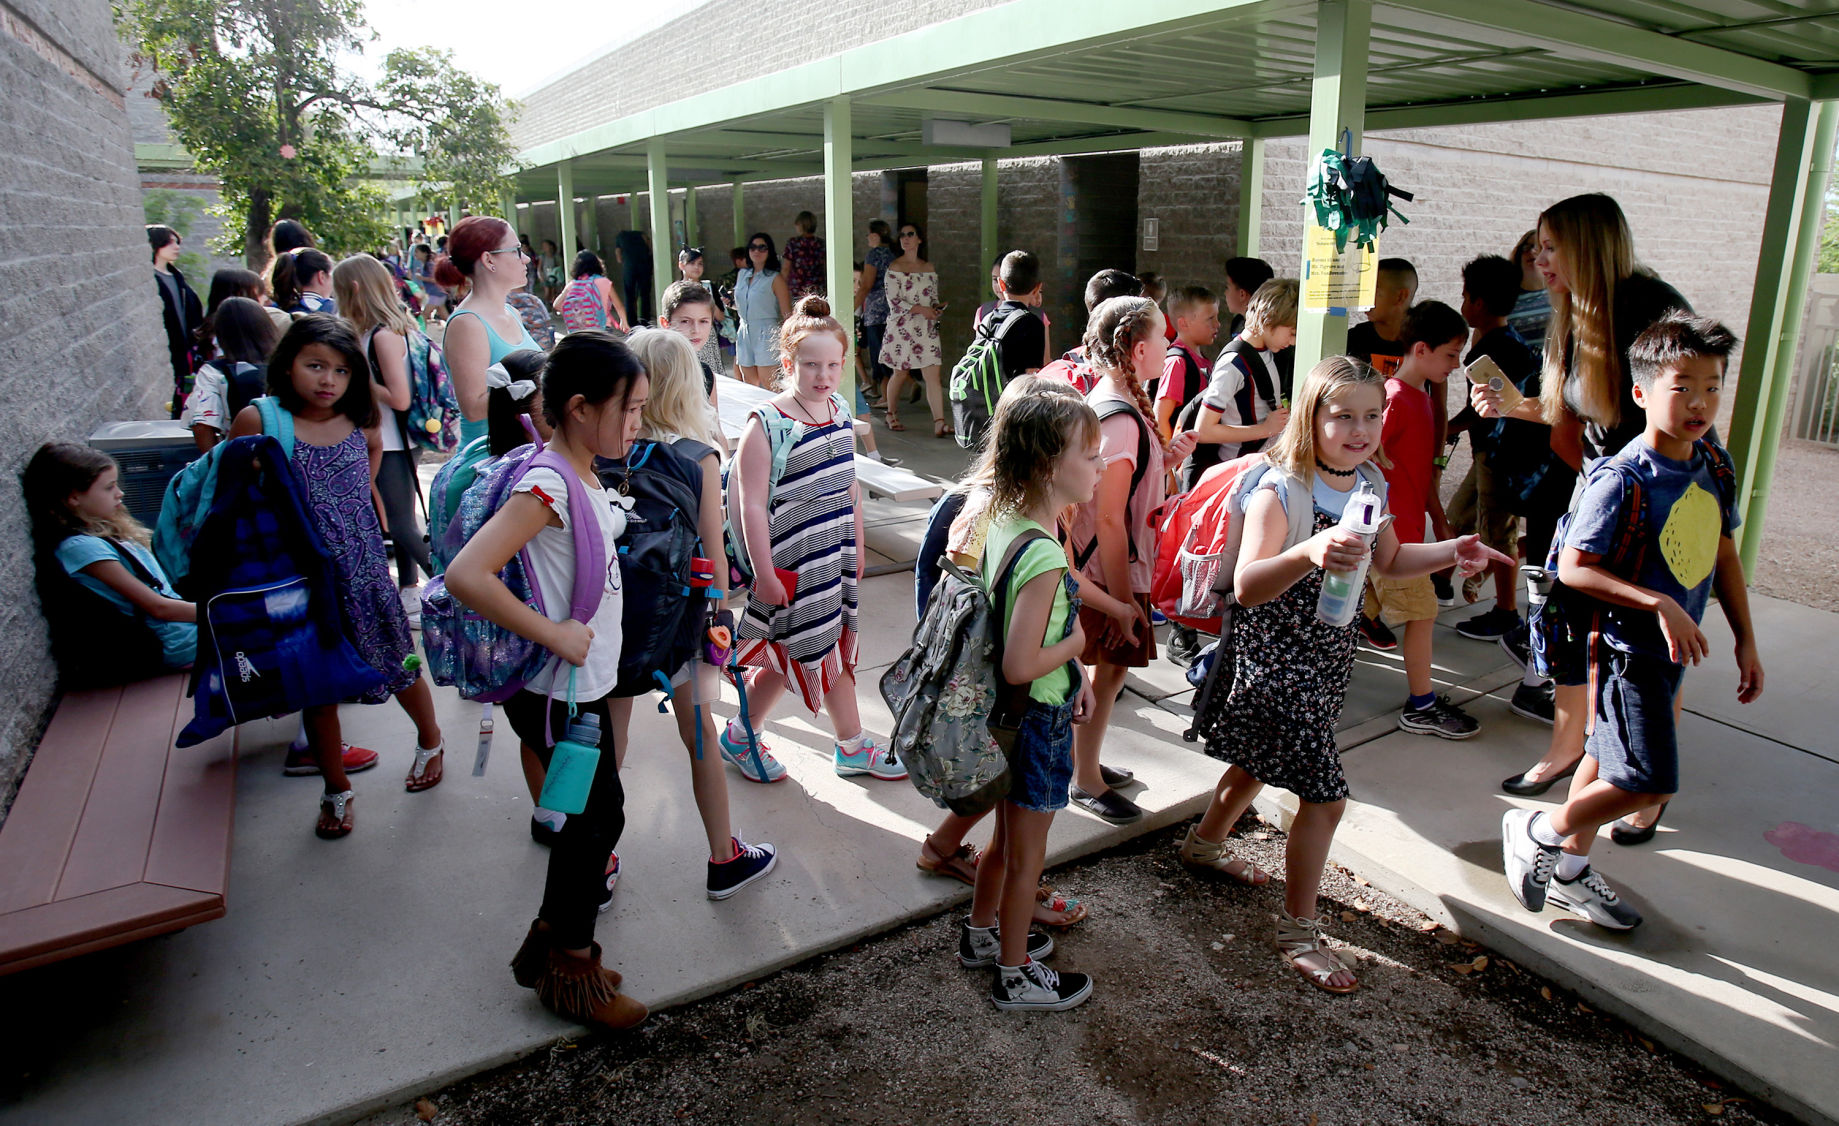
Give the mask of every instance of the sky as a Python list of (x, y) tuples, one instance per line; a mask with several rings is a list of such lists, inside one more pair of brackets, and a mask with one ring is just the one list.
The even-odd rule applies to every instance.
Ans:
[(401, 0), (365, 0), (366, 15), (379, 40), (369, 46), (359, 70), (377, 73), (384, 55), (396, 47), (433, 47), (452, 51), (460, 67), (500, 86), (506, 97), (517, 99), (612, 47), (632, 39), (708, 2), (704, 0), (544, 0), (528, 6), (496, 0), (446, 0), (439, 4)]

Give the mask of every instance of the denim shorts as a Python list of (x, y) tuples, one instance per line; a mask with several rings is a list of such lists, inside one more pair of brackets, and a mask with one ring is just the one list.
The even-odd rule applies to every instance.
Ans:
[(1590, 729), (1584, 749), (1599, 762), (1599, 778), (1622, 790), (1640, 794), (1670, 795), (1677, 792), (1679, 781), (1677, 731), (1673, 705), (1683, 678), (1683, 667), (1661, 657), (1626, 653), (1601, 645), (1602, 658), (1594, 670), (1596, 682)]
[(1050, 814), (1067, 806), (1073, 770), (1073, 698), (1064, 704), (1056, 706), (1034, 701), (1024, 715), (1010, 758), (1011, 787), (1006, 799), (1023, 809)]

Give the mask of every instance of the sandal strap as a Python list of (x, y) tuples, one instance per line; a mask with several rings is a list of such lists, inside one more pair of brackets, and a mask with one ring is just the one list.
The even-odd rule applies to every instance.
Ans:
[(422, 779), (428, 765), (435, 757), (444, 753), (444, 741), (435, 748), (421, 748), (418, 744), (411, 766), (410, 777), (418, 781)]
[(345, 815), (348, 804), (356, 796), (353, 790), (348, 789), (338, 793), (323, 793), (320, 800), (321, 805), (330, 808), (335, 819), (342, 821)]

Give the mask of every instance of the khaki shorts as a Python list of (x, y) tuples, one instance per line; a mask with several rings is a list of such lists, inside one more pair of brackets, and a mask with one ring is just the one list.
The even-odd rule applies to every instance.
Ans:
[(1486, 458), (1474, 461), (1469, 473), (1458, 486), (1447, 510), (1447, 516), (1452, 529), (1458, 534), (1478, 534), (1484, 544), (1512, 557), (1517, 553), (1518, 535), (1518, 518), (1510, 509), (1510, 499), (1497, 484), (1497, 479)]
[(1381, 616), (1390, 623), (1398, 624), (1435, 619), (1440, 611), (1429, 575), (1398, 582), (1374, 575), (1370, 580)]

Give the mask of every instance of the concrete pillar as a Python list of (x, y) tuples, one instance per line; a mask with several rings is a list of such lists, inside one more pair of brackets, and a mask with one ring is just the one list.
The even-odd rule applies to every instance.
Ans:
[[(1372, 0), (1322, 0), (1318, 12), (1310, 123), (1305, 154), (1315, 154), (1341, 144), (1343, 130), (1351, 131), (1351, 152), (1357, 154), (1362, 146)], [(1324, 357), (1345, 352), (1348, 327), (1347, 310), (1330, 312), (1300, 310), (1295, 368), (1300, 377)], [(1305, 203), (1305, 245), (1308, 228), (1316, 225), (1313, 207)]]
[(667, 157), (662, 140), (655, 139), (648, 142), (646, 148), (649, 189), (653, 269), (654, 308), (661, 309), (664, 289), (670, 285), (674, 277), (675, 249), (670, 212), (670, 200)]
[(979, 263), (979, 278), (985, 277), (984, 272), (1002, 251), (999, 243), (998, 226), (998, 162), (995, 154), (986, 154), (982, 159), (981, 182), (981, 257)]
[(1818, 251), (1829, 171), (1833, 161), (1835, 124), (1839, 122), (1839, 103), (1822, 102), (1816, 111), (1806, 100), (1788, 99), (1784, 107), (1728, 443), (1738, 472), (1740, 510), (1744, 522), (1736, 536), (1746, 573), (1755, 569), (1788, 397), (1793, 380), (1793, 364), (1802, 327), (1808, 282)]
[(557, 164), (558, 190), (557, 212), (560, 231), (560, 259), (565, 265), (565, 275), (571, 267), (576, 251), (576, 240), (573, 179), (571, 164), (565, 160)]
[(855, 365), (851, 359), (853, 352), (853, 317), (849, 314), (854, 288), (852, 170), (853, 160), (852, 105), (847, 96), (832, 98), (824, 108), (824, 210), (827, 291), (832, 308), (850, 343), (845, 349), (842, 379), (838, 391), (854, 410), (855, 394)]
[(1243, 257), (1259, 257), (1261, 237), (1262, 203), (1266, 142), (1261, 138), (1247, 138), (1242, 145), (1241, 195), (1238, 212), (1237, 254)]
[(697, 189), (694, 185), (686, 189), (685, 202), (685, 232), (688, 244), (694, 246), (700, 244), (700, 230), (697, 206)]
[(744, 208), (744, 184), (738, 180), (732, 184), (732, 200), (731, 209), (733, 242), (733, 246), (744, 246), (748, 238), (749, 234), (746, 224)]

